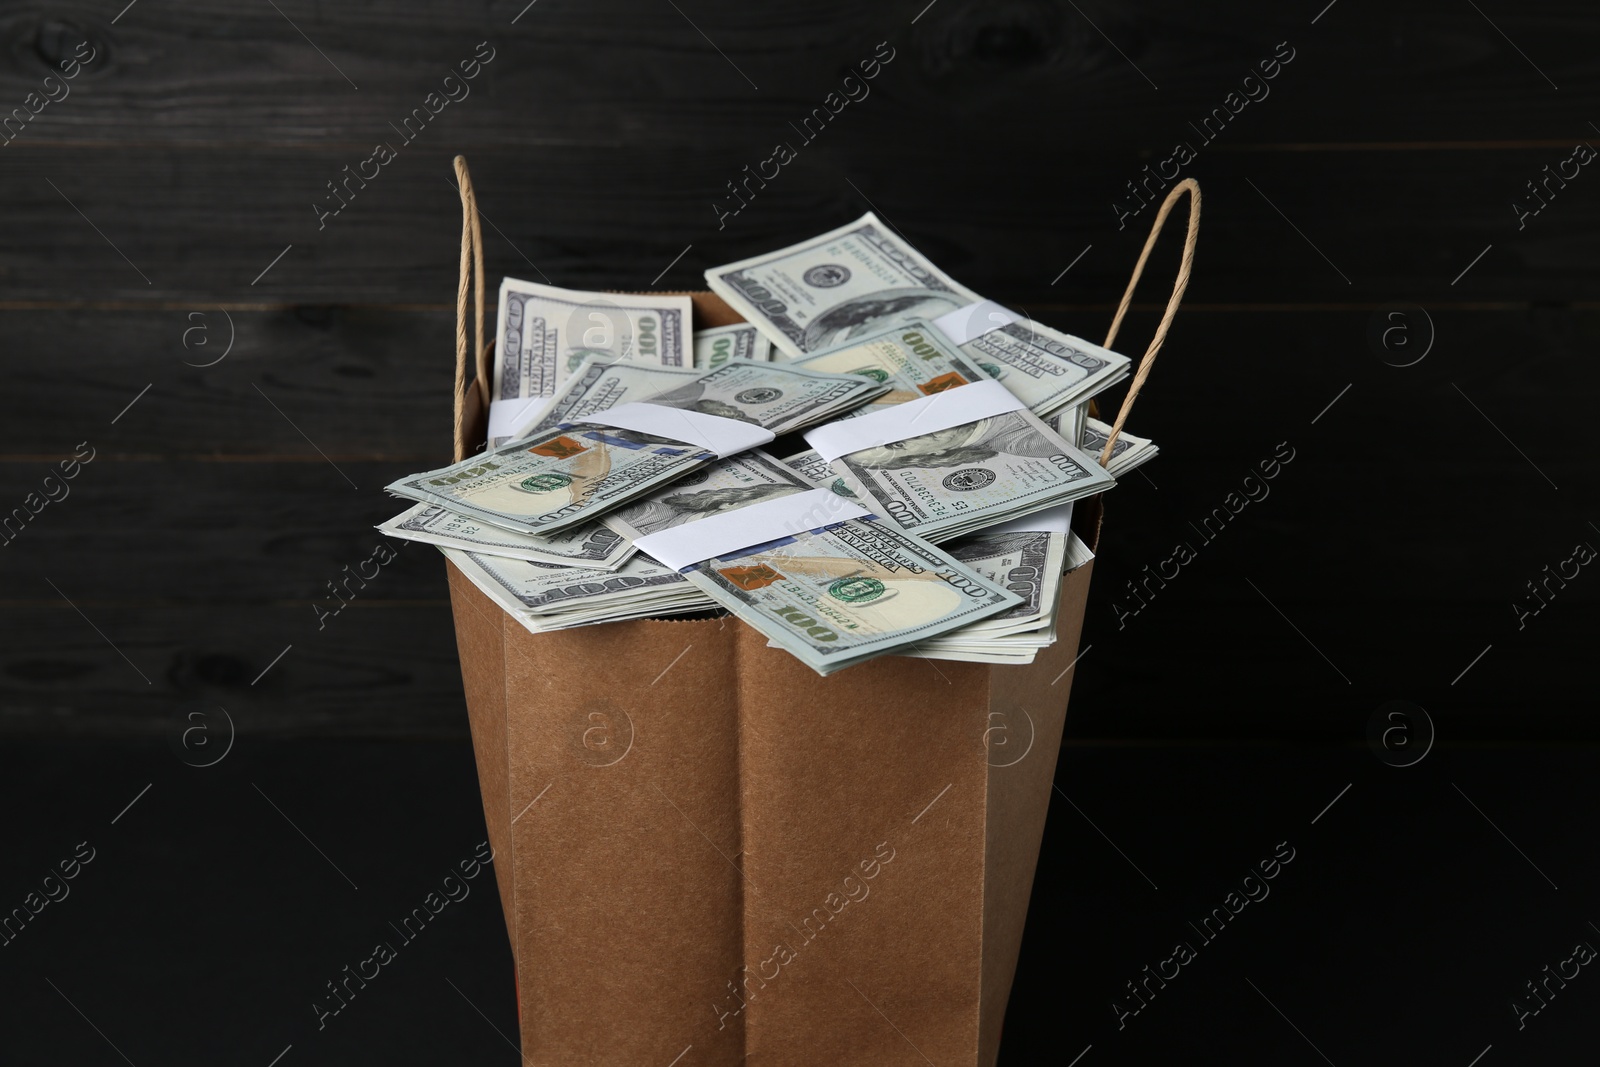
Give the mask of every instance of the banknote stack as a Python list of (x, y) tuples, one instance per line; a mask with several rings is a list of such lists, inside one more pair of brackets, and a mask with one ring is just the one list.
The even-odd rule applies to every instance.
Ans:
[(614, 570), (567, 566), (514, 559), (445, 546), (442, 551), (473, 584), (508, 611), (524, 628), (537, 633), (607, 622), (709, 610), (717, 605), (677, 572), (643, 555), (635, 555)]
[(1128, 358), (1021, 316), (959, 285), (870, 213), (853, 223), (784, 249), (707, 271), (709, 287), (746, 321), (696, 330), (691, 299), (678, 295), (593, 293), (507, 278), (500, 288), (487, 448), (462, 462), (398, 479), (387, 488), (411, 506), (378, 528), (392, 536), (435, 544), (468, 579), (533, 633), (639, 618), (730, 612), (823, 675), (886, 653), (1007, 664), (1025, 663), (1054, 641), (1061, 576), (1091, 557), (1069, 526), (1073, 501), (1098, 493), (1157, 452), (1149, 440), (1121, 434), (1106, 469), (1096, 461), (1111, 428), (1089, 416), (1089, 399), (1128, 376)]
[[(1159, 453), (1159, 447), (1149, 439), (1132, 435), (1125, 431), (1118, 436), (1106, 465), (1107, 473), (1119, 478), (1153, 458)], [(1097, 456), (1103, 451), (1111, 433), (1112, 426), (1097, 419), (1089, 418), (1085, 421), (1080, 444), (1085, 451)]]

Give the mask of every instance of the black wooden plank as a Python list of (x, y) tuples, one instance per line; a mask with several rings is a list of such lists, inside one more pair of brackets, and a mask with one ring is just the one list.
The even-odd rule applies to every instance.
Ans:
[(400, 2), (355, 5), (259, 4), (233, 0), (201, 9), (147, 3), (123, 14), (26, 10), (5, 18), (3, 72), (17, 106), (86, 38), (97, 60), (16, 139), (23, 145), (92, 141), (200, 146), (339, 142), (369, 147), (486, 40), (495, 57), (438, 120), (464, 146), (673, 145), (711, 129), (761, 143), (780, 137), (885, 40), (896, 55), (850, 120), (920, 138), (956, 127), (986, 147), (1013, 136), (1072, 145), (1168, 144), (1276, 54), (1294, 57), (1243, 109), (1233, 135), (1261, 141), (1488, 140), (1575, 136), (1600, 85), (1587, 52), (1593, 9), (1575, 0), (1495, 13), (1495, 24), (1469, 6), (1438, 0), (1398, 8), (1371, 0), (1346, 0), (1324, 14), (1257, 0), (1220, 13), (1178, 2), (992, 5), (971, 1), (889, 6), (827, 2), (753, 7), (724, 0), (683, 7), (646, 3), (502, 0), (469, 6)]
[[(1107, 301), (1118, 296), (1154, 211), (1147, 207), (1119, 226), (1116, 197), (1142, 164), (1137, 158), (1060, 159), (997, 168), (984, 152), (940, 158), (935, 176), (842, 137), (801, 157), (720, 231), (715, 206), (724, 183), (752, 158), (747, 147), (714, 143), (652, 152), (588, 148), (563, 151), (560, 167), (533, 149), (474, 153), (492, 289), (506, 273), (587, 288), (701, 287), (704, 268), (796, 240), (876, 209), (958, 279), (1010, 301)], [(426, 148), (403, 157), (320, 228), (313, 202), (350, 156), (343, 151), (299, 149), (250, 154), (129, 147), (111, 161), (97, 148), (61, 147), (18, 153), (0, 175), (0, 187), (15, 218), (0, 258), (8, 300), (98, 300), (451, 303), (455, 295), (460, 222), (446, 149)], [(1578, 177), (1520, 230), (1513, 203), (1522, 186), (1566, 154), (1549, 147), (1491, 152), (1335, 153), (1241, 152), (1205, 154), (1193, 165), (1206, 190), (1206, 220), (1192, 294), (1197, 301), (1225, 303), (1591, 299), (1597, 290), (1595, 259), (1587, 252), (1600, 228), (1600, 198)]]
[[(84, 599), (81, 615), (67, 604), (9, 606), (0, 674), (0, 730), (20, 732), (156, 732), (168, 730), (191, 710), (225, 709), (241, 732), (303, 731), (393, 734), (465, 732), (464, 709), (448, 604), (385, 606), (359, 600), (319, 633), (306, 606), (157, 606), (98, 604)], [(77, 601), (80, 591), (69, 574), (52, 575)]]
[[(43, 463), (0, 463), (0, 488), (8, 507), (0, 574), (5, 576), (6, 597), (51, 603), (59, 596), (48, 583), (54, 580), (66, 596), (119, 603), (182, 605), (230, 604), (238, 606), (295, 605), (315, 630), (319, 612), (339, 608), (339, 598), (361, 602), (435, 600), (446, 596), (442, 559), (431, 546), (387, 539), (372, 527), (411, 505), (384, 494), (383, 485), (416, 468), (417, 464), (347, 461), (334, 465), (314, 455), (305, 462), (125, 461), (97, 456), (65, 484)], [(24, 525), (15, 510), (32, 494), (53, 495)]]
[(0, 397), (0, 455), (69, 452), (85, 438), (103, 453), (211, 457), (271, 456), (298, 457), (323, 465), (318, 450), (332, 459), (393, 457), (399, 473), (449, 460), (452, 428), (451, 391), (455, 361), (452, 311), (322, 306), (220, 309), (197, 301), (146, 310), (12, 310), (1, 313), (8, 348), (8, 387)]

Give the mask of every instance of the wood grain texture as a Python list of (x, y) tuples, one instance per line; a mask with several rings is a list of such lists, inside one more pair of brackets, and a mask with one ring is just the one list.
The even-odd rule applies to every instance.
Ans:
[[(8, 617), (27, 611), (27, 643), (8, 640), (0, 673), (5, 679), (3, 731), (163, 734), (191, 708), (226, 708), (240, 732), (304, 731), (390, 734), (465, 734), (465, 718), (448, 603), (442, 601), (406, 606), (354, 605), (319, 633), (308, 606), (250, 606), (247, 611), (227, 601), (205, 606), (117, 605), (78, 601), (82, 616), (69, 605), (7, 605)], [(66, 574), (51, 575), (77, 602), (80, 590)]]
[(454, 352), (453, 311), (301, 305), (263, 310), (178, 303), (158, 308), (3, 310), (9, 344), (9, 387), (0, 399), (0, 456), (69, 451), (86, 438), (100, 451), (131, 456), (303, 459), (323, 463), (318, 451), (334, 460), (390, 457), (405, 466), (395, 474), (448, 461)]
[[(1113, 204), (1152, 156), (1062, 158), (1050, 166), (1000, 164), (985, 150), (940, 160), (935, 181), (893, 157), (840, 138), (820, 138), (720, 230), (714, 204), (734, 205), (724, 185), (771, 151), (770, 143), (685, 145), (645, 153), (622, 147), (563, 149), (558, 167), (540, 150), (487, 149), (469, 157), (484, 213), (487, 270), (586, 289), (701, 288), (704, 269), (811, 235), (874, 209), (957, 278), (1015, 302), (1116, 300), (1154, 212), (1150, 207), (1120, 225)], [(453, 301), (460, 220), (446, 142), (405, 153), (321, 225), (314, 205), (358, 152), (296, 148), (245, 153), (133, 146), (108, 171), (101, 147), (51, 147), (17, 154), (0, 175), (0, 188), (17, 219), (0, 259), (7, 300), (432, 304)], [(1511, 204), (1525, 183), (1570, 151), (1537, 146), (1488, 152), (1219, 152), (1201, 155), (1191, 169), (1205, 187), (1207, 228), (1228, 234), (1202, 248), (1191, 298), (1203, 303), (1455, 300), (1578, 301), (1594, 297), (1597, 281), (1591, 248), (1600, 232), (1600, 180), (1588, 188), (1584, 172), (1521, 229)]]
[[(379, 541), (371, 525), (400, 509), (380, 486), (446, 457), (459, 209), (448, 160), (467, 153), (484, 213), (490, 291), (505, 273), (587, 289), (700, 288), (703, 269), (801, 238), (874, 210), (963, 282), (1065, 330), (1099, 339), (1150, 221), (1126, 190), (1187, 139), (1205, 192), (1205, 229), (1188, 302), (1129, 428), (1158, 439), (1164, 455), (1111, 494), (1070, 731), (1087, 736), (1343, 735), (1384, 698), (1440, 701), (1482, 737), (1520, 727), (1497, 713), (1526, 705), (1530, 721), (1577, 732), (1585, 721), (1574, 693), (1594, 591), (1579, 581), (1521, 631), (1509, 605), (1599, 519), (1593, 512), (1600, 181), (1585, 168), (1522, 220), (1512, 205), (1600, 122), (1600, 72), (1588, 57), (1600, 15), (1574, 0), (1527, 8), (1351, 0), (1303, 9), (1253, 0), (1225, 11), (1168, 1), (742, 5), (500, 0), (445, 6), (401, 0), (350, 6), (226, 1), (203, 8), (143, 1), (122, 12), (31, 3), (0, 13), (0, 109), (25, 108), (0, 135), (6, 237), (0, 240), (0, 516), (21, 503), (80, 440), (98, 457), (0, 553), (0, 731), (163, 731), (184, 702), (211, 701), (241, 713), (241, 730), (461, 734), (465, 728), (441, 563), (427, 547), (412, 546), (321, 631), (313, 604)], [(1127, 583), (1161, 561), (1282, 440), (1297, 448), (1296, 461), (1123, 630)], [(462, 98), (407, 140), (397, 126), (483, 40), (495, 51)], [(885, 40), (895, 57), (812, 142), (793, 127)], [(1193, 128), (1286, 40), (1295, 58), (1208, 143)], [(727, 186), (784, 139), (799, 155), (733, 216)], [(1139, 350), (1177, 251), (1160, 248), (1119, 347)], [(328, 189), (381, 141), (398, 153), (333, 216)], [(47, 74), (86, 40), (97, 52), (61, 98), (30, 111)], [(1414, 367), (1372, 344), (1402, 306), (1407, 337), (1434, 344)], [(1489, 643), (1495, 648), (1454, 687), (1449, 681)]]
[(726, 0), (679, 5), (552, 0), (440, 5), (415, 0), (361, 5), (259, 4), (230, 0), (201, 9), (147, 4), (120, 17), (36, 6), (4, 17), (4, 80), (25, 92), (84, 39), (98, 52), (69, 97), (45, 110), (20, 144), (141, 141), (178, 146), (340, 143), (367, 147), (487, 40), (496, 56), (439, 117), (463, 147), (604, 145), (669, 146), (712, 123), (732, 133), (764, 135), (807, 112), (882, 40), (897, 50), (870, 97), (871, 121), (890, 131), (964, 124), (984, 139), (1051, 131), (1070, 144), (1162, 144), (1216, 104), (1284, 40), (1295, 54), (1260, 106), (1242, 111), (1251, 141), (1468, 140), (1573, 136), (1584, 123), (1581, 107), (1564, 117), (1541, 70), (1567, 95), (1591, 100), (1600, 85), (1586, 42), (1593, 9), (1577, 0), (1492, 12), (1513, 46), (1470, 6), (1435, 0), (1399, 8), (1372, 0), (1344, 0), (1312, 26), (1313, 11), (1255, 0), (1219, 12), (1172, 0), (1151, 0), (1134, 8), (1102, 1), (1072, 6), (1037, 0), (880, 5), (827, 2), (754, 8)]

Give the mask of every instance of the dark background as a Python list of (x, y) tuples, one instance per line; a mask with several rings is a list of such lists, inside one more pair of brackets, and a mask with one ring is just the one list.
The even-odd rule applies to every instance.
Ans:
[[(10, 512), (82, 441), (96, 458), (0, 554), (1, 910), (9, 910), (85, 838), (98, 850), (73, 890), (0, 951), (0, 1062), (515, 1063), (515, 1010), (504, 928), (488, 882), (363, 1001), (319, 1034), (304, 1006), (389, 914), (401, 913), (484, 837), (441, 559), (413, 544), (336, 617), (327, 585), (372, 554), (392, 478), (448, 459), (459, 210), (449, 159), (467, 155), (484, 212), (490, 292), (503, 273), (585, 289), (703, 288), (702, 270), (838, 226), (872, 207), (962, 283), (1070, 332), (1101, 338), (1155, 209), (1117, 225), (1126, 184), (1188, 140), (1206, 200), (1194, 281), (1129, 429), (1157, 439), (1163, 454), (1111, 494), (1003, 1061), (1109, 1063), (1544, 1063), (1591, 1047), (1600, 980), (1579, 978), (1519, 1030), (1510, 1000), (1600, 929), (1593, 660), (1598, 579), (1581, 570), (1535, 615), (1527, 584), (1600, 537), (1595, 440), (1599, 178), (1585, 166), (1538, 211), (1526, 185), (1600, 135), (1600, 15), (1590, 3), (965, 2), (753, 4), (629, 0), (472, 3), (112, 2), (0, 6), (0, 115), (87, 39), (96, 59), (2, 148), (0, 511)], [(1120, 1032), (1110, 1003), (1281, 840), (1298, 850), (1274, 891)], [(884, 40), (896, 57), (813, 143), (800, 146), (796, 123)], [(1196, 524), (1284, 441), (1296, 458), (1214, 541), (1201, 547)], [(391, 130), (485, 40), (495, 52), (482, 74), (409, 145)], [(1176, 263), (1177, 218), (1116, 347), (1142, 351)], [(783, 139), (800, 155), (721, 230), (712, 203)], [(1192, 131), (1259, 63), (1292, 47), (1294, 57), (1212, 142)], [(382, 140), (400, 155), (320, 230), (313, 205)], [(1200, 555), (1131, 617), (1125, 584), (1188, 540)], [(234, 748), (211, 768), (174, 740), (197, 723)]]

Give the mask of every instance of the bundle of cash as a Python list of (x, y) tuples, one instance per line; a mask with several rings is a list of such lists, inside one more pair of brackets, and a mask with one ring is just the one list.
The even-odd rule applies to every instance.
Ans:
[(883, 653), (917, 647), (920, 642), (1016, 605), (1022, 599), (931, 544), (878, 517), (869, 515), (798, 533), (762, 548), (696, 564), (685, 576), (720, 604), (824, 676)]
[(712, 600), (675, 571), (639, 554), (614, 571), (531, 562), (444, 547), (440, 550), (475, 585), (531, 632), (538, 633), (622, 620), (705, 610), (716, 607)]
[(1084, 432), (1088, 416), (1089, 403), (1085, 402), (1061, 410), (1052, 415), (1044, 418), (1046, 425), (1084, 452), (1098, 459), (1099, 453), (1088, 448), (1084, 441)]
[[(489, 452), (443, 468), (401, 478), (387, 487), (392, 494), (427, 503), (509, 530), (543, 536), (584, 523), (715, 461), (720, 451), (707, 446), (704, 425), (715, 422), (717, 436), (737, 438), (729, 450), (743, 450), (781, 433), (830, 419), (884, 391), (882, 384), (856, 377), (823, 374), (776, 364), (734, 360), (710, 372), (672, 371), (626, 362), (610, 363), (588, 359), (532, 421), (513, 435), (516, 439)], [(654, 431), (606, 422), (623, 403), (635, 410), (647, 406)]]
[(772, 345), (756, 327), (747, 322), (695, 331), (693, 337), (693, 365), (696, 370), (715, 369), (731, 359), (744, 359), (764, 362), (771, 359)]
[(720, 461), (703, 470), (679, 480), (669, 487), (608, 514), (602, 522), (629, 542), (714, 515), (815, 488), (807, 479), (759, 448)]
[(915, 319), (875, 331), (841, 346), (792, 359), (788, 365), (823, 372), (854, 375), (886, 384), (888, 391), (842, 417), (849, 419), (992, 377), (959, 352), (929, 322)]
[(555, 565), (615, 570), (636, 551), (624, 538), (597, 522), (586, 523), (548, 536), (538, 536), (505, 530), (448, 510), (436, 504), (420, 503), (376, 527), (380, 530), (395, 537), (483, 554)]
[(798, 244), (706, 271), (708, 286), (791, 358), (834, 347), (885, 326), (938, 317), (979, 301), (981, 297), (952, 280), (870, 212), (857, 221)]
[(1061, 577), (1092, 559), (1092, 553), (1077, 535), (1066, 529), (1026, 529), (1041, 524), (1025, 519), (948, 543), (943, 547), (963, 563), (1023, 598), (1023, 602), (1008, 611), (929, 640), (901, 654), (920, 657), (975, 662), (1021, 664), (1032, 662), (1039, 650), (1055, 643)]
[(634, 360), (663, 367), (688, 368), (694, 365), (691, 347), (691, 302), (687, 296), (609, 294), (572, 290), (507, 277), (500, 288), (492, 401), (549, 396), (587, 359)]
[(737, 360), (706, 371), (672, 371), (629, 363), (611, 363), (596, 360), (589, 363), (516, 430), (515, 437), (525, 437), (592, 417), (626, 403), (642, 402), (747, 423), (778, 434), (829, 421), (887, 391), (883, 384), (847, 376), (806, 370), (792, 365)]
[(641, 557), (661, 558), (717, 603), (825, 676), (871, 657), (907, 647), (1010, 608), (1022, 599), (953, 558), (950, 554), (826, 491), (805, 487), (802, 479), (762, 453), (760, 471), (744, 456), (745, 469), (735, 473), (739, 484), (703, 491), (717, 494), (731, 488), (753, 500), (767, 478), (765, 500), (683, 522), (684, 506), (666, 505), (645, 518), (644, 529), (659, 522), (667, 525), (640, 539)]
[[(1116, 483), (1090, 456), (1083, 454), (1024, 407), (967, 419), (956, 402), (1006, 391), (994, 382), (976, 384), (807, 434), (807, 438), (851, 491), (877, 513), (886, 515), (904, 528), (936, 543), (1105, 490)], [(960, 416), (960, 420), (930, 415), (939, 400), (946, 401), (941, 410)], [(890, 422), (894, 428), (874, 433), (880, 422)], [(853, 434), (840, 434), (846, 427), (862, 429)], [(920, 425), (930, 429), (908, 437)]]
[[(1055, 642), (1060, 577), (1094, 557), (1087, 547), (1070, 529), (1073, 504), (1031, 515), (947, 542), (942, 546), (952, 557), (1022, 598), (1022, 602), (1004, 612), (897, 651), (902, 656), (978, 662), (1022, 664), (1032, 662), (1038, 650)], [(814, 450), (786, 458), (783, 463), (816, 487), (827, 488), (839, 495), (854, 497)]]
[[(1121, 477), (1159, 454), (1159, 447), (1149, 439), (1132, 435), (1125, 430), (1118, 435), (1106, 468), (1114, 477)], [(1082, 438), (1082, 447), (1084, 451), (1098, 457), (1104, 449), (1112, 429), (1111, 425), (1093, 418), (1087, 418)]]
[(1002, 382), (1036, 414), (1044, 417), (1067, 406), (1081, 403), (1128, 376), (1131, 361), (1125, 356), (1031, 320), (1021, 318), (991, 301), (982, 301), (943, 316), (931, 324), (993, 378)]

